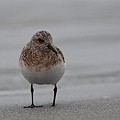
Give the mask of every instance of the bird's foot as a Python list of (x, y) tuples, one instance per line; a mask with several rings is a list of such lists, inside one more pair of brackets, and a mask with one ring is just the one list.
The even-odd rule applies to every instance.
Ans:
[(52, 104), (52, 107), (55, 107), (55, 104)]
[(43, 105), (39, 106), (35, 106), (34, 104), (29, 105), (31, 106), (26, 106), (23, 108), (32, 108), (39, 107), (43, 107)]

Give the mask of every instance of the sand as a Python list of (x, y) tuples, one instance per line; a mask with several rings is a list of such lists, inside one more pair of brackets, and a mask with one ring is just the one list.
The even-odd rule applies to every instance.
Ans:
[(115, 84), (111, 83), (111, 84), (85, 85), (73, 87), (59, 88), (58, 86), (58, 93), (55, 107), (51, 107), (52, 103), (53, 92), (51, 91), (50, 93), (51, 87), (45, 86), (44, 87), (46, 88), (36, 89), (35, 94), (35, 98), (34, 100), (36, 105), (43, 105), (43, 107), (35, 108), (22, 108), (25, 106), (30, 104), (30, 95), (28, 91), (5, 92), (0, 94), (0, 120), (120, 120), (120, 99), (119, 92), (120, 84)]
[[(59, 1), (54, 0), (50, 1), (44, 0), (45, 1), (40, 0), (35, 2), (32, 0), (27, 1), (23, 0), (19, 1), (14, 0), (10, 1), (2, 0), (0, 2), (0, 14), (1, 18), (0, 23), (0, 57), (1, 55), (0, 64), (0, 120), (120, 120), (120, 61), (120, 57), (119, 53), (120, 49), (120, 2), (119, 0), (101, 0), (97, 1), (93, 0), (72, 0), (68, 2), (68, 0), (63, 0)], [(53, 36), (54, 41), (57, 46), (61, 48), (65, 56), (67, 67), (66, 71), (65, 76), (61, 81), (58, 88), (58, 94), (55, 108), (51, 107), (52, 97), (53, 96), (52, 87), (44, 87), (46, 88), (40, 86), (40, 90), (35, 89), (35, 104), (39, 105), (43, 104), (45, 106), (41, 108), (29, 109), (24, 109), (23, 106), (30, 104), (30, 100), (29, 91), (25, 90), (29, 88), (29, 83), (25, 81), (18, 69), (18, 60), (20, 52), (24, 45), (30, 40), (32, 35), (39, 30), (46, 30), (50, 32)]]
[(1, 106), (0, 109), (0, 120), (119, 120), (120, 118), (120, 98), (100, 98), (98, 99), (89, 100), (75, 101), (70, 103), (62, 104), (57, 104), (55, 107), (51, 107), (51, 104), (44, 105), (43, 107), (37, 108), (23, 108), (23, 106), (17, 105)]

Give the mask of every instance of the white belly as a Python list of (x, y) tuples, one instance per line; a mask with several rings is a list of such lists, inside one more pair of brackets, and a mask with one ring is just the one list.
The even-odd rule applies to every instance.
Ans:
[(54, 66), (50, 69), (49, 70), (43, 69), (39, 72), (37, 72), (34, 70), (30, 70), (26, 68), (26, 67), (22, 65), (22, 67), (20, 64), (21, 71), (23, 75), (28, 81), (29, 83), (34, 84), (55, 84), (60, 80), (63, 75), (65, 71), (65, 65), (63, 62), (62, 64), (58, 64), (55, 66)]

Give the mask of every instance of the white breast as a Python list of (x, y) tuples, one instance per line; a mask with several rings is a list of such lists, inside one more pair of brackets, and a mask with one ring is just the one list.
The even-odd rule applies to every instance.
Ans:
[(20, 65), (20, 68), (23, 75), (31, 84), (55, 84), (60, 80), (63, 75), (65, 71), (65, 64), (63, 63), (59, 64), (55, 65), (57, 66), (52, 66), (51, 69), (47, 70), (45, 68), (40, 71), (41, 72), (36, 72), (34, 69), (30, 70), (25, 67), (24, 65)]

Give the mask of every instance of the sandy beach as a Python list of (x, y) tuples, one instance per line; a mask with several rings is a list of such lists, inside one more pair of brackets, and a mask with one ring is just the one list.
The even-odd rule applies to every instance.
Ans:
[[(0, 0), (0, 120), (70, 120), (120, 120), (120, 0), (101, 0), (97, 1), (93, 0), (59, 0), (61, 1), (51, 0), (52, 1), (44, 0), (45, 1), (39, 0), (34, 1), (32, 0), (19, 0), (21, 1), (14, 0), (10, 1), (4, 0)], [(21, 50), (26, 43), (30, 40), (33, 34), (40, 30), (45, 30), (50, 32), (53, 36), (54, 44), (59, 47), (63, 52), (65, 57), (66, 63), (66, 70), (65, 74), (58, 84), (58, 93), (55, 107), (51, 107), (53, 95), (53, 86), (39, 86), (35, 85), (35, 96), (34, 100), (36, 105), (42, 105), (45, 107), (30, 109), (26, 109), (22, 107), (30, 104), (30, 84), (24, 79), (19, 70), (18, 60)]]
[[(5, 94), (7, 95), (1, 95), (0, 100), (1, 98), (0, 107), (0, 120), (27, 120), (25, 119), (32, 120), (62, 120), (112, 120), (119, 120), (120, 118), (120, 96), (118, 95), (118, 91), (120, 87), (120, 84), (110, 85), (106, 84), (108, 85), (94, 85), (84, 86), (74, 88), (70, 87), (66, 88), (59, 88), (59, 90), (57, 98), (56, 106), (54, 107), (51, 106), (52, 98), (52, 91), (46, 90), (42, 91), (42, 89), (37, 89), (35, 95), (35, 104), (38, 105), (43, 105), (43, 107), (35, 108), (22, 108), (25, 106), (30, 104), (30, 96), (28, 92), (22, 91), (7, 93)], [(111, 85), (113, 88), (113, 90), (111, 90)]]
[[(42, 107), (38, 108), (32, 108), (34, 109), (28, 108), (28, 109), (23, 108), (23, 106), (16, 104), (16, 105), (1, 106), (0, 109), (0, 120), (38, 120), (76, 120), (119, 120), (120, 118), (120, 98), (98, 98), (100, 99), (84, 100), (78, 101), (74, 101), (69, 103), (63, 104), (64, 103), (59, 103), (54, 107), (51, 106), (51, 104), (47, 104)], [(24, 99), (24, 97), (21, 98)], [(15, 102), (17, 103), (17, 101)], [(4, 98), (3, 99), (4, 101)]]

